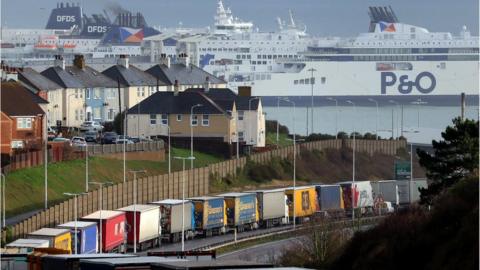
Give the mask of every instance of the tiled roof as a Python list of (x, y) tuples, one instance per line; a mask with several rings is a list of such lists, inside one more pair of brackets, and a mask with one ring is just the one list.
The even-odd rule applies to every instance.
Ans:
[(112, 80), (111, 78), (92, 68), (87, 66), (83, 69), (78, 68), (77, 66), (66, 66), (66, 71), (70, 74), (85, 87), (94, 88), (92, 87), (96, 87), (117, 88), (117, 81)]
[[(234, 100), (236, 105), (236, 110), (249, 110), (249, 105), (252, 110), (257, 110), (259, 104), (259, 100), (254, 97), (243, 96), (239, 96), (230, 89), (228, 88), (210, 88), (207, 94), (204, 88), (190, 88), (185, 90), (187, 92), (194, 92), (203, 93), (215, 101), (228, 100)], [(251, 98), (253, 100), (250, 102)]]
[(54, 66), (54, 67), (47, 68), (47, 69), (41, 72), (42, 75), (53, 81), (64, 88), (84, 88), (83, 84), (75, 78), (72, 74), (58, 66)]
[(226, 82), (205, 71), (196, 66), (191, 64), (187, 66), (183, 64), (172, 64), (168, 67), (162, 64), (158, 64), (145, 71), (156, 78), (158, 78), (172, 85), (175, 83), (176, 79), (180, 85), (201, 85), (205, 83), (207, 76), (211, 84), (222, 84)]
[[(121, 65), (115, 65), (101, 72), (115, 81), (119, 78), (121, 83), (122, 84), (128, 86), (157, 86), (157, 79), (153, 76), (146, 72), (139, 69), (135, 66), (131, 65), (127, 68)], [(164, 86), (167, 84), (161, 80), (159, 80), (158, 83), (159, 86)]]
[(30, 116), (43, 115), (44, 111), (40, 108), (34, 94), (20, 84), (16, 82), (2, 82), (0, 91), (1, 95), (1, 111), (10, 116)]
[(226, 114), (225, 110), (219, 105), (202, 93), (186, 92), (179, 92), (176, 97), (173, 92), (162, 92), (157, 92), (136, 105), (129, 109), (128, 114), (146, 114), (190, 114), (191, 107), (197, 104), (202, 104), (203, 106), (194, 109), (194, 114)]
[(44, 90), (42, 91), (61, 89), (62, 87), (54, 82), (33, 69), (31, 68), (24, 68), (23, 71), (18, 74), (18, 79), (22, 82), (32, 87), (38, 91)]

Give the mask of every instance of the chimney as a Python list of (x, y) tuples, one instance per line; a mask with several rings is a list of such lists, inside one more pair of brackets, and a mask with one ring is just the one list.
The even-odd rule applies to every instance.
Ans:
[(250, 97), (251, 95), (251, 87), (249, 86), (239, 86), (238, 89), (238, 96), (246, 97)]
[(120, 55), (118, 61), (117, 60), (117, 65), (123, 66), (124, 67), (128, 69), (129, 67), (129, 60), (127, 56), (125, 55)]
[(183, 53), (179, 54), (179, 63), (180, 63), (186, 66), (187, 68), (190, 64), (190, 60), (187, 54), (186, 53)]
[(209, 76), (207, 76), (205, 80), (204, 87), (204, 91), (205, 93), (209, 93), (210, 87), (210, 83)]
[(171, 66), (171, 61), (170, 57), (169, 57), (164, 53), (162, 53), (161, 56), (160, 60), (160, 64), (167, 66), (167, 68), (170, 68)]
[(85, 67), (86, 66), (84, 56), (82, 55), (75, 55), (74, 58), (73, 64), (78, 68), (83, 70)]
[(65, 70), (65, 61), (63, 57), (64, 56), (59, 55), (55, 55), (54, 65), (55, 67), (59, 67), (63, 70)]
[(174, 85), (174, 96), (178, 96), (179, 90), (179, 84), (178, 80), (175, 80)]

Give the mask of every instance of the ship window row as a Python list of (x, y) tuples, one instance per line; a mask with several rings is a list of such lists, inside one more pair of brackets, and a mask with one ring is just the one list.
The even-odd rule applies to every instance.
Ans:
[(250, 48), (200, 48), (201, 51), (220, 52), (233, 52), (248, 53), (250, 52)]
[(255, 77), (256, 80), (271, 80), (271, 74), (256, 74)]
[[(294, 80), (294, 84), (296, 85), (301, 84), (315, 84), (316, 82), (315, 77), (311, 77), (311, 78), (300, 79), (298, 80)], [(325, 84), (326, 82), (326, 77), (322, 77), (320, 78), (321, 84)]]
[(261, 64), (266, 65), (267, 63), (267, 61), (251, 61), (251, 64), (254, 65), (263, 65)]
[(280, 55), (282, 54), (278, 55), (259, 55), (261, 54), (257, 55), (257, 59), (269, 59), (286, 58), (297, 58), (300, 56), (296, 55)]
[(319, 61), (478, 61), (480, 55), (366, 55), (364, 56), (318, 56), (308, 57), (309, 59)]
[(331, 47), (327, 48), (308, 47), (308, 51), (317, 53), (322, 54), (405, 54), (428, 53), (479, 53), (479, 48), (335, 48)]

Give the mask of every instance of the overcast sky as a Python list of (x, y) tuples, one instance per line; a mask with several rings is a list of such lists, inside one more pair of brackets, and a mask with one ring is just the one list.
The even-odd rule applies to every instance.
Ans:
[[(307, 25), (307, 31), (313, 35), (348, 36), (367, 31), (369, 20), (367, 13), (368, 6), (377, 5), (391, 5), (400, 21), (424, 27), (432, 31), (444, 31), (451, 32), (457, 35), (462, 25), (466, 25), (474, 35), (478, 35), (479, 8), (478, 0), (398, 0), (394, 1), (376, 0), (224, 0), (225, 5), (231, 7), (234, 15), (245, 20), (253, 21), (256, 27), (264, 31), (272, 31), (276, 29), (276, 17), (280, 16), (285, 19), (288, 14), (288, 9), (292, 9), (297, 19)], [(168, 27), (173, 27), (182, 22), (184, 26), (205, 27), (213, 24), (213, 16), (216, 10), (217, 0), (74, 0), (75, 3), (80, 2), (85, 14), (99, 13), (110, 4), (114, 2), (131, 11), (143, 13), (149, 25)], [(2, 26), (12, 28), (44, 28), (51, 10), (56, 6), (57, 0), (1, 0), (2, 6)]]

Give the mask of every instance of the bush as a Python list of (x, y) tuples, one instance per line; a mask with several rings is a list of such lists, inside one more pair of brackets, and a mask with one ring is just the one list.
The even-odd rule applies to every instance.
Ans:
[[(275, 120), (266, 120), (266, 132), (269, 133), (276, 133), (277, 131), (277, 121)], [(279, 127), (279, 133), (285, 134), (289, 134), (289, 129), (285, 126), (280, 124)]]

